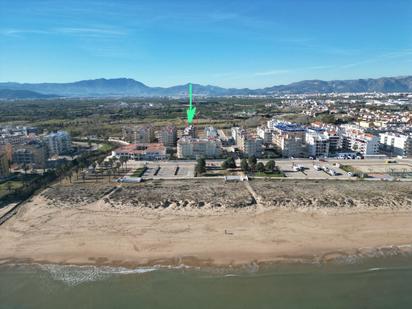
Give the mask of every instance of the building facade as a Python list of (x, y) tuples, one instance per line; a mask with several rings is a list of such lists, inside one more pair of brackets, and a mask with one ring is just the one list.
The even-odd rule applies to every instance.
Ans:
[(412, 157), (412, 134), (404, 134), (388, 132), (380, 133), (380, 145), (382, 150), (390, 155), (397, 156), (401, 156)]
[(159, 134), (159, 139), (162, 144), (167, 147), (176, 147), (177, 141), (177, 128), (174, 126), (167, 126), (163, 128), (162, 128)]
[(244, 155), (249, 157), (253, 156), (257, 157), (261, 157), (262, 153), (263, 140), (261, 138), (257, 138), (248, 136), (242, 136), (241, 139), (240, 148)]
[(279, 123), (274, 126), (273, 143), (275, 147), (282, 156), (283, 157), (308, 157), (307, 151), (306, 138), (306, 130), (298, 125), (286, 123)]
[(124, 127), (122, 129), (122, 135), (124, 140), (134, 144), (147, 143), (151, 143), (155, 141), (155, 135), (154, 128), (150, 125), (145, 125), (147, 126)]
[(329, 155), (330, 143), (329, 136), (322, 130), (308, 129), (305, 136), (307, 148), (308, 156), (315, 157), (328, 157)]
[(29, 165), (36, 168), (45, 168), (47, 163), (48, 155), (48, 151), (46, 146), (44, 142), (35, 140), (36, 141), (31, 141), (24, 144), (14, 146), (13, 151), (13, 163), (21, 165)]
[(257, 134), (262, 140), (264, 144), (271, 144), (272, 142), (272, 129), (271, 129), (267, 127), (257, 127)]
[(71, 145), (71, 137), (69, 133), (64, 131), (60, 131), (52, 133), (51, 133), (47, 135), (44, 139), (47, 145), (49, 154), (49, 156), (66, 154), (70, 152), (72, 148)]
[(177, 157), (181, 159), (196, 159), (201, 157), (208, 158), (216, 158), (220, 157), (221, 153), (222, 146), (220, 140), (216, 139), (205, 139), (195, 138), (188, 136), (183, 136), (177, 143)]
[(191, 125), (187, 127), (186, 126), (183, 132), (183, 136), (186, 136), (195, 138), (196, 136), (196, 130), (195, 126)]
[(162, 160), (167, 158), (166, 152), (166, 148), (163, 144), (159, 143), (152, 143), (150, 144), (131, 144), (121, 147), (117, 149), (112, 152), (112, 156), (120, 158), (125, 158), (131, 160)]

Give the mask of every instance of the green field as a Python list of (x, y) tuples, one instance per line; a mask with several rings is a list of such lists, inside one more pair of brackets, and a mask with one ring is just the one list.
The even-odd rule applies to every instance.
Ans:
[(1, 198), (7, 195), (17, 189), (23, 187), (23, 183), (22, 181), (14, 180), (12, 181), (7, 181), (3, 183), (0, 184), (0, 198)]

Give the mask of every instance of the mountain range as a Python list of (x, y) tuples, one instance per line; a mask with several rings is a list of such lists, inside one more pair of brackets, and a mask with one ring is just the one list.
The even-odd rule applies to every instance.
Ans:
[[(64, 97), (138, 97), (183, 96), (187, 95), (188, 88), (187, 84), (170, 87), (150, 87), (134, 79), (126, 78), (107, 79), (101, 78), (102, 79), (86, 80), (68, 83), (26, 83), (4, 82), (0, 83), (0, 98), (7, 99)], [(289, 84), (257, 89), (239, 88), (224, 88), (216, 86), (193, 84), (193, 91), (195, 95), (206, 96), (265, 95), (288, 94), (318, 93), (373, 92), (412, 92), (412, 76), (403, 76), (399, 77), (385, 77), (374, 79), (336, 80), (329, 81), (315, 80), (307, 80)]]

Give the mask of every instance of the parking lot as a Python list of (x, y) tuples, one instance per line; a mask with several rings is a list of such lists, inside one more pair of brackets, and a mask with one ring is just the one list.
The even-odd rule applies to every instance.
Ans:
[[(361, 160), (356, 159), (346, 160), (331, 159), (321, 160), (297, 159), (279, 159), (275, 161), (280, 170), (289, 178), (300, 179), (354, 179), (348, 173), (341, 168), (344, 164), (359, 173), (364, 173), (368, 174), (370, 178), (386, 179), (391, 175), (398, 178), (402, 173), (402, 178), (412, 178), (412, 160), (391, 160), (390, 163), (386, 160), (382, 159)], [(158, 179), (189, 178), (194, 177), (195, 161), (129, 161), (128, 165), (134, 170), (146, 166), (147, 169), (142, 177), (148, 179)], [(221, 165), (222, 160), (208, 160), (207, 165), (217, 167)], [(296, 171), (293, 166), (301, 166), (300, 170)], [(335, 174), (332, 176), (328, 171), (333, 170)], [(267, 160), (258, 160), (266, 164)], [(240, 166), (240, 159), (236, 164)], [(316, 171), (315, 166), (321, 168)]]
[[(276, 163), (282, 172), (284, 172), (285, 176), (290, 178), (305, 179), (305, 178), (312, 179), (329, 179), (336, 178), (347, 179), (351, 178), (347, 173), (335, 165), (334, 163), (329, 162), (307, 161), (309, 160), (302, 161), (296, 160), (290, 161), (279, 161)], [(333, 170), (335, 173), (334, 177), (323, 169), (324, 166), (329, 170)], [(301, 171), (295, 171), (293, 166), (297, 166), (301, 167)], [(319, 166), (320, 170), (315, 169), (315, 165)]]
[(194, 177), (195, 162), (191, 161), (133, 161), (129, 161), (128, 165), (134, 170), (146, 166), (146, 170), (142, 177), (146, 179), (152, 178), (154, 179), (159, 178), (157, 179), (165, 178), (163, 179), (176, 178), (181, 178)]

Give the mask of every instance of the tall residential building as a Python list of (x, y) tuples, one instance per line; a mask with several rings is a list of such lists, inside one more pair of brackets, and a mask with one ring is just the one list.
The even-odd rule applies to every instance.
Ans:
[(205, 130), (204, 128), (207, 137), (210, 138), (218, 138), (218, 134), (217, 129), (211, 126), (207, 126), (209, 127), (205, 127)]
[(16, 145), (13, 149), (13, 163), (23, 165), (23, 164), (27, 165), (31, 165), (37, 168), (42, 168), (46, 167), (47, 160), (48, 156), (48, 152), (45, 143), (41, 141), (36, 140), (32, 141), (20, 145)]
[(246, 156), (252, 157), (250, 156), (260, 157), (262, 154), (262, 149), (263, 141), (262, 139), (258, 137), (258, 138), (247, 136), (243, 136), (241, 139), (240, 148)]
[(177, 143), (177, 128), (174, 126), (170, 126), (167, 126), (161, 129), (159, 136), (160, 141), (164, 146), (169, 147), (175, 147)]
[(325, 132), (324, 130), (310, 129), (309, 128), (306, 132), (306, 140), (308, 155), (314, 157), (328, 157), (329, 154), (330, 144), (329, 136)]
[(373, 155), (378, 154), (379, 150), (379, 137), (375, 135), (369, 133), (365, 133), (363, 129), (357, 126), (353, 125), (343, 125), (342, 128), (343, 131), (342, 136), (342, 150), (349, 150), (357, 152), (363, 155)]
[(127, 127), (123, 127), (122, 130), (123, 139), (131, 143), (139, 144), (140, 143), (151, 143), (155, 141), (155, 139), (154, 128), (150, 125), (145, 125), (143, 126)]
[(183, 136), (177, 143), (177, 157), (183, 159), (194, 159), (202, 157), (207, 158), (215, 158), (220, 157), (221, 153), (221, 149), (222, 145), (219, 139), (205, 139), (195, 138), (188, 136)]
[(273, 143), (277, 149), (283, 157), (307, 157), (306, 135), (305, 137), (306, 130), (302, 127), (298, 125), (294, 124), (286, 123), (278, 123), (274, 125)]
[(381, 149), (385, 152), (394, 156), (403, 156), (412, 157), (412, 134), (402, 134), (389, 132), (385, 132), (380, 134), (380, 139)]
[(47, 135), (44, 139), (47, 144), (48, 149), (49, 153), (50, 156), (54, 155), (58, 155), (65, 154), (71, 151), (72, 147), (71, 146), (71, 138), (69, 133), (64, 131), (59, 131), (57, 132), (51, 133)]
[(8, 177), (10, 174), (9, 165), (9, 161), (5, 152), (0, 152), (0, 179), (3, 178)]
[(272, 142), (272, 129), (262, 126), (264, 127), (257, 127), (257, 135), (262, 139), (264, 144), (271, 144)]
[(246, 135), (246, 131), (242, 128), (238, 127), (232, 127), (231, 130), (231, 134), (233, 139), (235, 143), (235, 145), (239, 145), (240, 142), (241, 144), (241, 139)]
[(324, 133), (328, 135), (329, 141), (329, 154), (336, 154), (337, 152), (341, 147), (341, 136), (334, 130), (328, 130)]

